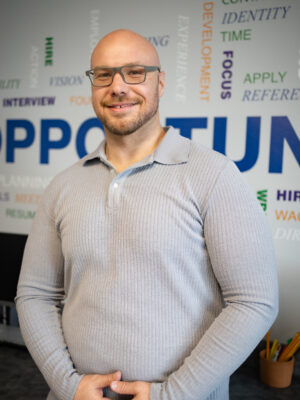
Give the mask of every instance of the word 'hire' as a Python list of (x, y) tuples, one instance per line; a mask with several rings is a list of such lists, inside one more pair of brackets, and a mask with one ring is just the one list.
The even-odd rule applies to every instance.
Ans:
[(53, 64), (53, 37), (46, 37), (45, 42), (45, 66), (52, 66)]
[(300, 201), (300, 191), (296, 190), (277, 190), (277, 200), (290, 201), (295, 201), (293, 202)]

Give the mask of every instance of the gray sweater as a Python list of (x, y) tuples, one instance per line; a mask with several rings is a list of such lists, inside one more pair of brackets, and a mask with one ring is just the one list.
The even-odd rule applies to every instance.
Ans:
[[(277, 279), (272, 242), (266, 219), (255, 197), (234, 164), (222, 155), (182, 137), (171, 127), (153, 154), (118, 175), (106, 158), (103, 141), (97, 150), (58, 175), (47, 188), (38, 209), (26, 246), (16, 299), (21, 328), (27, 346), (51, 389), (49, 399), (72, 400), (83, 374), (96, 373), (105, 374), (121, 369), (123, 380), (143, 380), (151, 382), (151, 400), (228, 400), (228, 378), (255, 347), (275, 319), (277, 311)], [(117, 398), (109, 389), (107, 397)]]

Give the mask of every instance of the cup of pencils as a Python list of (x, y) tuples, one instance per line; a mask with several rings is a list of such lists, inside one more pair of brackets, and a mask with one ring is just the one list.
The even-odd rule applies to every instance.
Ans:
[(295, 360), (294, 355), (296, 351), (300, 348), (300, 331), (294, 337), (290, 339), (286, 345), (282, 345), (275, 339), (270, 347), (270, 331), (268, 331), (266, 338), (266, 349), (262, 350), (259, 355), (260, 365), (260, 375), (261, 381), (269, 386), (277, 388), (287, 388), (291, 383)]

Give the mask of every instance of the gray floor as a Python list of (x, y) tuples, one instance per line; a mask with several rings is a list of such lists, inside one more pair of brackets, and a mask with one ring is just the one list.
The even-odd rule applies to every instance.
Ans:
[[(24, 347), (0, 343), (0, 400), (43, 400), (47, 397), (48, 388), (42, 376), (35, 365), (28, 352)], [(232, 376), (230, 386), (230, 400), (239, 400), (243, 399), (252, 400), (296, 400), (300, 399), (300, 354), (298, 353), (291, 387), (284, 389), (277, 389), (268, 387), (260, 382), (258, 372), (258, 351), (262, 348), (263, 344), (261, 344), (248, 359)]]

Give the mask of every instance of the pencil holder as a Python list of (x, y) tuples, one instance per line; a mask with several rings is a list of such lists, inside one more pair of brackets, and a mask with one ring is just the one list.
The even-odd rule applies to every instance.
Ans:
[(259, 353), (260, 369), (260, 375), (261, 381), (269, 386), (277, 388), (284, 388), (289, 387), (291, 383), (294, 365), (295, 360), (294, 357), (290, 360), (281, 362), (268, 360), (265, 357), (265, 350), (263, 350)]

